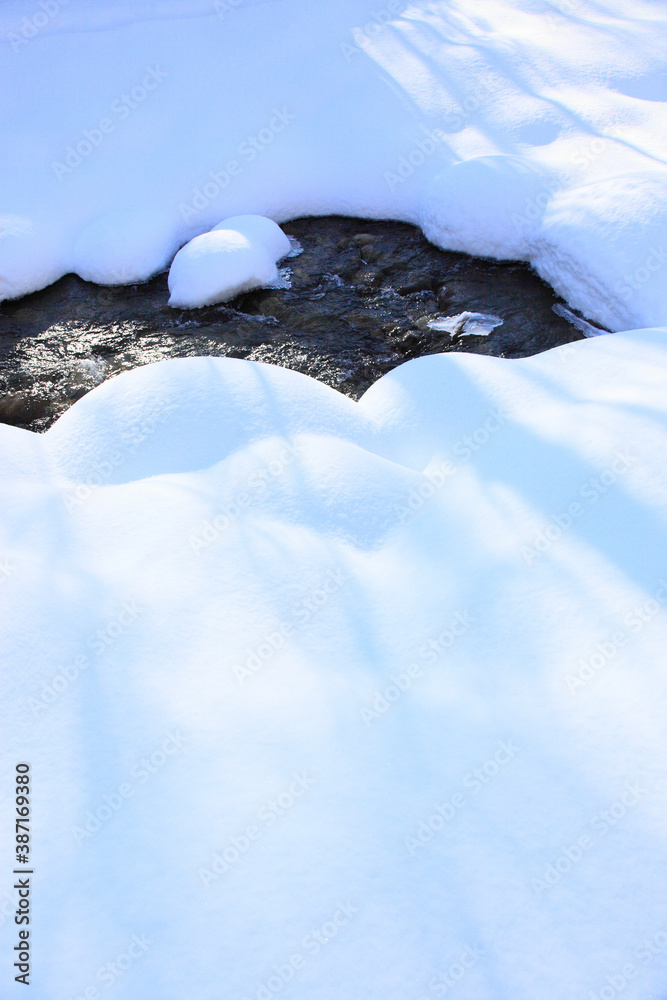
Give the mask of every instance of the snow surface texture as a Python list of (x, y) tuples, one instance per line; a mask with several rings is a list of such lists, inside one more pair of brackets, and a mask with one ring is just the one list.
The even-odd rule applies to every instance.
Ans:
[(169, 305), (173, 307), (191, 308), (204, 306), (227, 300), (244, 291), (277, 283), (279, 278), (276, 262), (292, 252), (290, 240), (271, 219), (254, 215), (246, 215), (227, 219), (215, 226), (211, 232), (197, 236), (178, 252), (171, 265), (168, 282), (170, 293)]
[(0, 116), (0, 297), (15, 297), (48, 284), (70, 270), (101, 283), (140, 280), (165, 266), (179, 246), (233, 214), (259, 213), (280, 222), (301, 215), (333, 213), (411, 221), (439, 246), (495, 257), (528, 260), (571, 304), (603, 327), (613, 331), (667, 323), (666, 19), (664, 2), (628, 0), (340, 0), (328, 5), (306, 0), (139, 0), (135, 2), (6, 0), (0, 11), (0, 88), (7, 98)]
[[(2, 539), (3, 776), (21, 759), (33, 764), (34, 1000), (99, 997), (217, 1000), (407, 1000), (450, 995), (466, 1000), (606, 1000), (612, 987), (626, 1000), (667, 996), (667, 782), (666, 566), (667, 328), (593, 338), (520, 361), (454, 353), (413, 360), (384, 377), (357, 403), (300, 373), (240, 360), (196, 358), (166, 361), (114, 377), (81, 399), (43, 436), (0, 425)], [(13, 808), (2, 810), (2, 967), (11, 968)], [(9, 984), (2, 996), (23, 997), (23, 986)]]

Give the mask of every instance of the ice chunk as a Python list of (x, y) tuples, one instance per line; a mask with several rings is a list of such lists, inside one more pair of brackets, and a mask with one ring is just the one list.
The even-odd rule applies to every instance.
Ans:
[(600, 328), (577, 316), (570, 310), (560, 304), (556, 304), (551, 307), (555, 313), (564, 318), (587, 337), (595, 337), (609, 333), (609, 331)]
[(449, 333), (456, 338), (467, 336), (486, 336), (494, 329), (503, 324), (504, 320), (496, 315), (465, 311), (454, 316), (437, 318), (428, 322), (428, 328), (435, 331)]

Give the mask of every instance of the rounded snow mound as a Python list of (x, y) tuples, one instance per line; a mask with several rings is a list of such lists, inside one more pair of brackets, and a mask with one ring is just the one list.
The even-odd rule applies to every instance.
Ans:
[(270, 219), (263, 216), (250, 214), (231, 217), (213, 227), (213, 232), (229, 230), (239, 232), (249, 240), (263, 245), (266, 251), (275, 256), (277, 262), (292, 251), (289, 239), (276, 223)]
[(243, 215), (230, 218), (220, 223), (210, 232), (195, 237), (176, 254), (171, 266), (168, 282), (170, 293), (169, 306), (181, 308), (195, 308), (225, 301), (244, 291), (268, 285), (278, 280), (277, 262), (289, 253), (291, 248), (288, 238), (273, 220), (257, 215)]
[(151, 209), (125, 209), (109, 212), (94, 219), (83, 231), (74, 244), (70, 268), (84, 280), (104, 284), (121, 284), (138, 281), (146, 281), (154, 274), (163, 269), (177, 246), (172, 237), (171, 221), (166, 214)]

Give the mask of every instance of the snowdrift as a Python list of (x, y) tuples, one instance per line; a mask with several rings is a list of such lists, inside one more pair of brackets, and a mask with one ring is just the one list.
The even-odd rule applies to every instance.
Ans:
[[(413, 360), (383, 378), (356, 403), (304, 375), (252, 362), (205, 358), (167, 361), (115, 377), (80, 400), (44, 435), (1, 426), (4, 775), (27, 759), (33, 774), (34, 997), (228, 1000), (462, 997), (470, 1000), (662, 997), (667, 983), (667, 904), (661, 888), (667, 859), (666, 650), (667, 328), (603, 336), (514, 362), (459, 353)], [(2, 967), (10, 968), (14, 941), (13, 810), (3, 810)]]

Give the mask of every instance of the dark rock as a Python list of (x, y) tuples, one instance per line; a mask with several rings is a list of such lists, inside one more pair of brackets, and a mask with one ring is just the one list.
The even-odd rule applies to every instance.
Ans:
[(21, 426), (34, 426), (40, 424), (49, 414), (49, 400), (39, 395), (28, 392), (17, 392), (0, 396), (0, 422)]
[(443, 285), (437, 290), (437, 304), (439, 309), (443, 310), (447, 309), (452, 299), (452, 292), (448, 287)]

